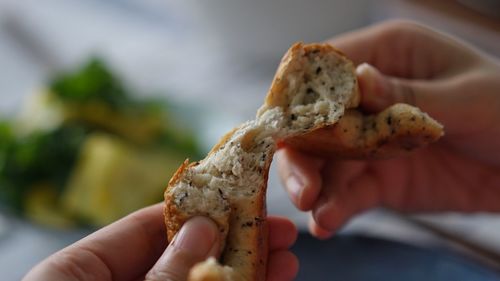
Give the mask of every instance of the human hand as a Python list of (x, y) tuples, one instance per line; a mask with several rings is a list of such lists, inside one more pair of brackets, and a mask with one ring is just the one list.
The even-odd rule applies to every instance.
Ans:
[(313, 213), (309, 224), (311, 233), (320, 238), (327, 238), (355, 214), (376, 206), (388, 207), (403, 212), (459, 211), (464, 212), (485, 211), (500, 212), (500, 152), (498, 148), (500, 141), (500, 63), (494, 59), (461, 42), (437, 32), (413, 23), (402, 21), (392, 21), (343, 35), (330, 41), (335, 46), (341, 50), (358, 65), (357, 72), (361, 93), (361, 107), (368, 112), (377, 112), (394, 103), (403, 102), (417, 106), (444, 125), (446, 136), (437, 143), (406, 156), (387, 160), (357, 161), (344, 161), (335, 159), (332, 155), (318, 158), (285, 147), (278, 152), (278, 163), (281, 177), (292, 200), (299, 209)]
[[(29, 272), (23, 280), (27, 281), (60, 280), (148, 280), (152, 281), (161, 280), (181, 281), (186, 279), (189, 270), (195, 263), (205, 260), (208, 256), (218, 256), (219, 243), (217, 227), (211, 220), (203, 217), (196, 217), (186, 222), (174, 239), (176, 240), (167, 247), (166, 236), (162, 211), (162, 203), (138, 211), (102, 229), (54, 254), (40, 263)], [(267, 276), (267, 281), (292, 280), (298, 271), (298, 265), (296, 257), (287, 250), (295, 241), (297, 234), (295, 226), (289, 221), (283, 218), (269, 217), (269, 253)]]

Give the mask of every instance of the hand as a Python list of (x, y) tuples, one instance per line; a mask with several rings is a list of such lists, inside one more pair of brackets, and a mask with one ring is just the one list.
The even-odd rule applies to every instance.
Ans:
[[(216, 256), (219, 245), (217, 227), (211, 220), (203, 217), (196, 217), (186, 222), (175, 239), (176, 243), (167, 247), (166, 236), (162, 211), (162, 204), (157, 204), (134, 213), (102, 229), (58, 252), (43, 261), (31, 270), (25, 277), (24, 281), (37, 280), (145, 280), (162, 280), (180, 281), (186, 279), (189, 269), (196, 263), (204, 260), (209, 256)], [(286, 249), (291, 246), (296, 239), (297, 231), (294, 225), (285, 218), (269, 217), (269, 253), (267, 280), (292, 280), (296, 274), (298, 269), (297, 258)]]
[(312, 212), (310, 232), (320, 238), (327, 238), (352, 216), (365, 210), (377, 206), (389, 207), (402, 212), (420, 212), (453, 211), (470, 212), (479, 211), (500, 212), (500, 124), (500, 65), (498, 61), (459, 41), (425, 27), (405, 21), (392, 21), (336, 37), (331, 42), (356, 63), (361, 93), (361, 107), (368, 112), (377, 112), (396, 102), (404, 102), (417, 106), (442, 123), (445, 129), (445, 137), (437, 143), (404, 157), (381, 161), (337, 161), (331, 156), (316, 158), (286, 147), (278, 153), (280, 175), (293, 202), (299, 209)]

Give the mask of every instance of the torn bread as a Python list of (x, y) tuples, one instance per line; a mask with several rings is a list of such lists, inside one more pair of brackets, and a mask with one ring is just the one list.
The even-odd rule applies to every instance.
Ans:
[[(367, 117), (352, 109), (360, 103), (354, 64), (332, 46), (325, 44), (315, 44), (305, 45), (297, 42), (285, 55), (278, 69), (264, 104), (259, 110), (255, 119), (247, 122), (229, 132), (202, 161), (189, 164), (185, 162), (171, 179), (165, 192), (165, 218), (169, 242), (187, 219), (197, 215), (207, 216), (213, 219), (219, 227), (222, 244), (220, 264), (211, 259), (194, 267), (188, 280), (264, 280), (267, 260), (267, 229), (265, 199), (269, 167), (278, 144), (284, 141), (301, 149), (314, 151), (318, 143), (318, 153), (337, 153), (344, 157), (382, 156), (385, 151), (393, 153), (393, 147), (403, 151), (410, 147), (422, 146), (439, 138), (442, 134), (442, 126), (419, 110), (407, 105), (396, 105), (388, 112), (399, 127), (386, 127), (378, 122), (387, 122), (387, 115)], [(375, 122), (378, 130), (364, 130), (356, 127)], [(425, 130), (417, 130), (410, 126), (413, 116)], [(339, 140), (333, 140), (344, 133), (343, 127), (352, 129), (351, 135), (343, 137)], [(418, 138), (417, 142), (408, 142), (407, 137)], [(374, 142), (377, 148), (376, 152), (371, 151)], [(409, 128), (411, 134), (405, 134), (404, 130)], [(398, 141), (412, 145), (398, 145)]]
[(316, 155), (340, 158), (359, 159), (380, 159), (393, 157), (435, 141), (443, 135), (443, 128), (439, 123), (417, 108), (406, 104), (395, 104), (375, 115), (364, 115), (356, 109), (347, 109), (343, 116), (335, 126), (328, 126), (310, 133), (293, 137), (285, 140), (287, 144), (296, 148)]

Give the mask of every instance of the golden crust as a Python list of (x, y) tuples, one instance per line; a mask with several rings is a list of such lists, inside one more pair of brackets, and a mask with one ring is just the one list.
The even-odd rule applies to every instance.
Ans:
[(207, 155), (207, 157), (214, 153), (215, 151), (219, 150), (222, 146), (228, 142), (228, 141), (233, 135), (237, 130), (240, 127), (235, 127), (227, 133), (221, 138), (217, 144), (215, 144)]
[(169, 188), (177, 183), (185, 172), (190, 164), (188, 159), (186, 159), (177, 170), (169, 181), (168, 186), (165, 192), (165, 201), (164, 214), (168, 240), (170, 242), (187, 218), (183, 217), (181, 212), (179, 212), (174, 204), (171, 204), (174, 200), (169, 192)]

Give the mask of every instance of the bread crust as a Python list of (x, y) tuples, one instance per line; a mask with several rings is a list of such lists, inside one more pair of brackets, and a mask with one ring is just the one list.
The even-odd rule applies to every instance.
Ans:
[[(187, 215), (181, 210), (179, 210), (176, 204), (172, 193), (170, 192), (174, 186), (178, 183), (188, 169), (197, 165), (201, 162), (199, 161), (190, 163), (188, 158), (186, 159), (173, 175), (168, 184), (164, 194), (165, 203), (164, 210), (164, 218), (166, 227), (168, 243), (170, 242), (186, 221), (192, 217)], [(221, 245), (222, 250), (225, 246), (226, 237), (229, 230), (229, 211), (226, 216), (222, 218), (217, 218), (211, 217), (219, 227), (220, 238), (222, 242)], [(224, 135), (219, 141), (211, 150), (207, 155), (205, 159), (209, 158), (213, 154), (222, 146), (226, 144), (239, 127), (236, 127)], [(198, 214), (201, 215), (209, 215), (207, 214)]]
[[(174, 194), (175, 186), (185, 177), (189, 170), (195, 168), (200, 162), (190, 163), (186, 160), (172, 177), (165, 191), (165, 218), (168, 240), (171, 241), (182, 225), (193, 215), (203, 215), (211, 217), (219, 227), (223, 252), (220, 262), (233, 270), (226, 272), (222, 266), (213, 263), (198, 265), (190, 280), (264, 280), (266, 275), (268, 230), (265, 206), (268, 174), (273, 155), (278, 144), (283, 143), (305, 151), (323, 156), (350, 158), (383, 158), (393, 156), (437, 140), (444, 134), (442, 126), (417, 108), (401, 104), (395, 105), (374, 116), (368, 116), (356, 109), (360, 101), (360, 95), (355, 73), (355, 66), (342, 52), (327, 44), (308, 44), (297, 43), (290, 48), (281, 61), (263, 105), (257, 112), (257, 120), (274, 109), (281, 108), (284, 116), (290, 116), (290, 90), (300, 82), (293, 77), (304, 77), (307, 81), (305, 66), (308, 54), (324, 56), (332, 55), (348, 74), (350, 91), (347, 96), (337, 100), (340, 113), (331, 118), (326, 117), (319, 122), (309, 123), (306, 128), (284, 135), (278, 134), (274, 135), (275, 146), (268, 151), (261, 172), (262, 184), (255, 189), (255, 194), (233, 198), (225, 198), (230, 208), (221, 215), (216, 216), (209, 212), (193, 214), (188, 214), (176, 204)], [(244, 129), (244, 124), (226, 134), (212, 149), (202, 163), (225, 147), (233, 145), (233, 140), (239, 131)], [(249, 130), (238, 141), (244, 151), (251, 150), (254, 145), (257, 132)], [(287, 130), (292, 121), (283, 121), (288, 123), (280, 130)], [(330, 89), (330, 94), (336, 92)]]
[[(343, 52), (328, 44), (314, 43), (305, 45), (301, 42), (297, 42), (290, 47), (281, 60), (265, 99), (264, 104), (258, 111), (258, 117), (266, 110), (273, 107), (278, 106), (287, 110), (288, 108), (286, 96), (282, 94), (288, 90), (290, 81), (286, 78), (295, 72), (303, 71), (304, 57), (309, 53), (313, 52), (323, 54), (331, 53), (335, 54), (340, 61), (345, 64), (355, 73), (355, 67), (351, 60), (348, 59)], [(353, 108), (358, 106), (360, 101), (360, 95), (358, 82), (355, 80), (355, 86), (348, 102), (345, 106), (347, 108)], [(312, 128), (312, 130), (322, 127), (318, 125), (316, 128)]]
[[(235, 269), (230, 280), (264, 280), (266, 275), (266, 268), (268, 252), (267, 246), (268, 228), (267, 222), (266, 201), (267, 180), (270, 166), (272, 161), (272, 157), (268, 157), (262, 170), (262, 175), (264, 179), (263, 184), (255, 189), (258, 191), (254, 197), (231, 201), (230, 204), (231, 209), (228, 213), (228, 217), (220, 218), (215, 218), (209, 214), (197, 214), (209, 216), (215, 221), (219, 228), (220, 238), (222, 242), (221, 250), (225, 250), (222, 254), (222, 260), (223, 264)], [(199, 164), (202, 161), (190, 163), (187, 159), (178, 169), (174, 174), (169, 183), (165, 192), (165, 202), (164, 213), (168, 242), (171, 242), (175, 235), (186, 221), (192, 217), (184, 213), (175, 203), (171, 190), (179, 181), (184, 175), (188, 169)], [(225, 134), (209, 153), (206, 158), (208, 158), (223, 146), (227, 144), (239, 127), (237, 127)], [(241, 260), (236, 257), (244, 256), (245, 264), (235, 264), (234, 261)], [(207, 279), (198, 279), (200, 280), (214, 280), (214, 275)], [(229, 235), (237, 231), (239, 235)], [(200, 275), (195, 275), (199, 278)]]

